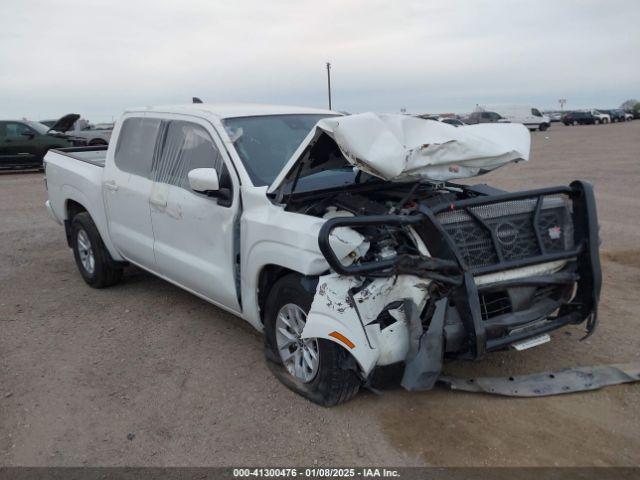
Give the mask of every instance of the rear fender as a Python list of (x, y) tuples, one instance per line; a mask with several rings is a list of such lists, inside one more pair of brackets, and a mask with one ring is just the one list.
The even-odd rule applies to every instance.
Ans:
[(91, 199), (80, 190), (69, 184), (64, 184), (60, 191), (61, 198), (64, 198), (64, 220), (65, 224), (69, 224), (72, 219), (68, 218), (68, 210), (67, 205), (69, 200), (72, 200), (84, 207), (93, 220), (105, 246), (109, 252), (112, 258), (116, 261), (122, 261), (123, 259), (117, 251), (111, 241), (107, 226), (107, 220), (102, 203), (101, 190), (98, 191), (96, 197)]

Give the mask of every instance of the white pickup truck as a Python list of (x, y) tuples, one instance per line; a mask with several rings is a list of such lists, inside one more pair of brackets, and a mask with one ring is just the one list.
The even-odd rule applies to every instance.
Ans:
[(548, 332), (568, 324), (586, 323), (589, 334), (594, 329), (601, 282), (595, 204), (590, 184), (577, 181), (568, 186), (509, 193), (483, 185), (470, 186), (451, 183), (452, 179), (479, 175), (502, 165), (528, 159), (530, 134), (521, 124), (490, 124), (458, 127), (401, 115), (364, 114), (343, 116), (331, 111), (281, 106), (197, 104), (129, 110), (117, 122), (110, 146), (52, 150), (45, 157), (48, 211), (63, 226), (80, 272), (87, 284), (98, 289), (117, 283), (128, 263), (136, 265), (240, 317), (265, 333), (265, 354), (272, 371), (288, 387), (321, 405), (334, 405), (351, 398), (379, 366), (405, 363), (401, 385), (410, 390), (432, 388), (445, 358), (478, 359), (488, 352), (512, 346), (521, 349), (549, 341)]

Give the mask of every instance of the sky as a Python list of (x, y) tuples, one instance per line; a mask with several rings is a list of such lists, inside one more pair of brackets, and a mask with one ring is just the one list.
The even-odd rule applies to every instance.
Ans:
[(326, 62), (331, 62), (333, 109), (352, 112), (398, 112), (404, 108), (409, 113), (469, 112), (477, 105), (516, 103), (558, 109), (558, 99), (567, 98), (566, 108), (615, 108), (628, 98), (640, 98), (640, 0), (445, 0), (439, 1), (415, 0), (281, 0), (185, 0), (177, 1), (103, 0), (2, 0), (0, 11), (0, 118), (50, 119), (73, 111), (95, 122), (112, 120), (128, 107), (188, 103), (194, 95), (208, 102), (254, 102), (327, 107)]

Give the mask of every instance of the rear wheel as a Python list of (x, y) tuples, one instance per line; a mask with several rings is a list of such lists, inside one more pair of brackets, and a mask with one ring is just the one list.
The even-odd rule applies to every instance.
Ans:
[(336, 343), (323, 339), (304, 339), (301, 335), (306, 322), (306, 318), (315, 294), (303, 286), (301, 275), (289, 274), (277, 281), (272, 288), (266, 303), (264, 328), (265, 354), (268, 364), (275, 376), (286, 386), (295, 392), (322, 406), (332, 406), (348, 401), (358, 392), (361, 383), (353, 357)]
[(85, 282), (93, 288), (104, 288), (118, 283), (121, 279), (123, 271), (110, 256), (90, 215), (86, 212), (81, 212), (73, 217), (71, 226), (72, 244), (76, 264)]

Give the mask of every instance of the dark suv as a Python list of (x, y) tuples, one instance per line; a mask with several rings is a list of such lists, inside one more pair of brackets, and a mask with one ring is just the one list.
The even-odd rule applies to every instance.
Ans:
[(566, 125), (577, 125), (596, 124), (596, 117), (589, 112), (568, 112), (562, 116), (562, 122)]
[(44, 155), (49, 149), (56, 148), (70, 147), (75, 144), (72, 140), (51, 133), (47, 126), (37, 122), (22, 120), (0, 120), (0, 169), (15, 168), (41, 168)]

